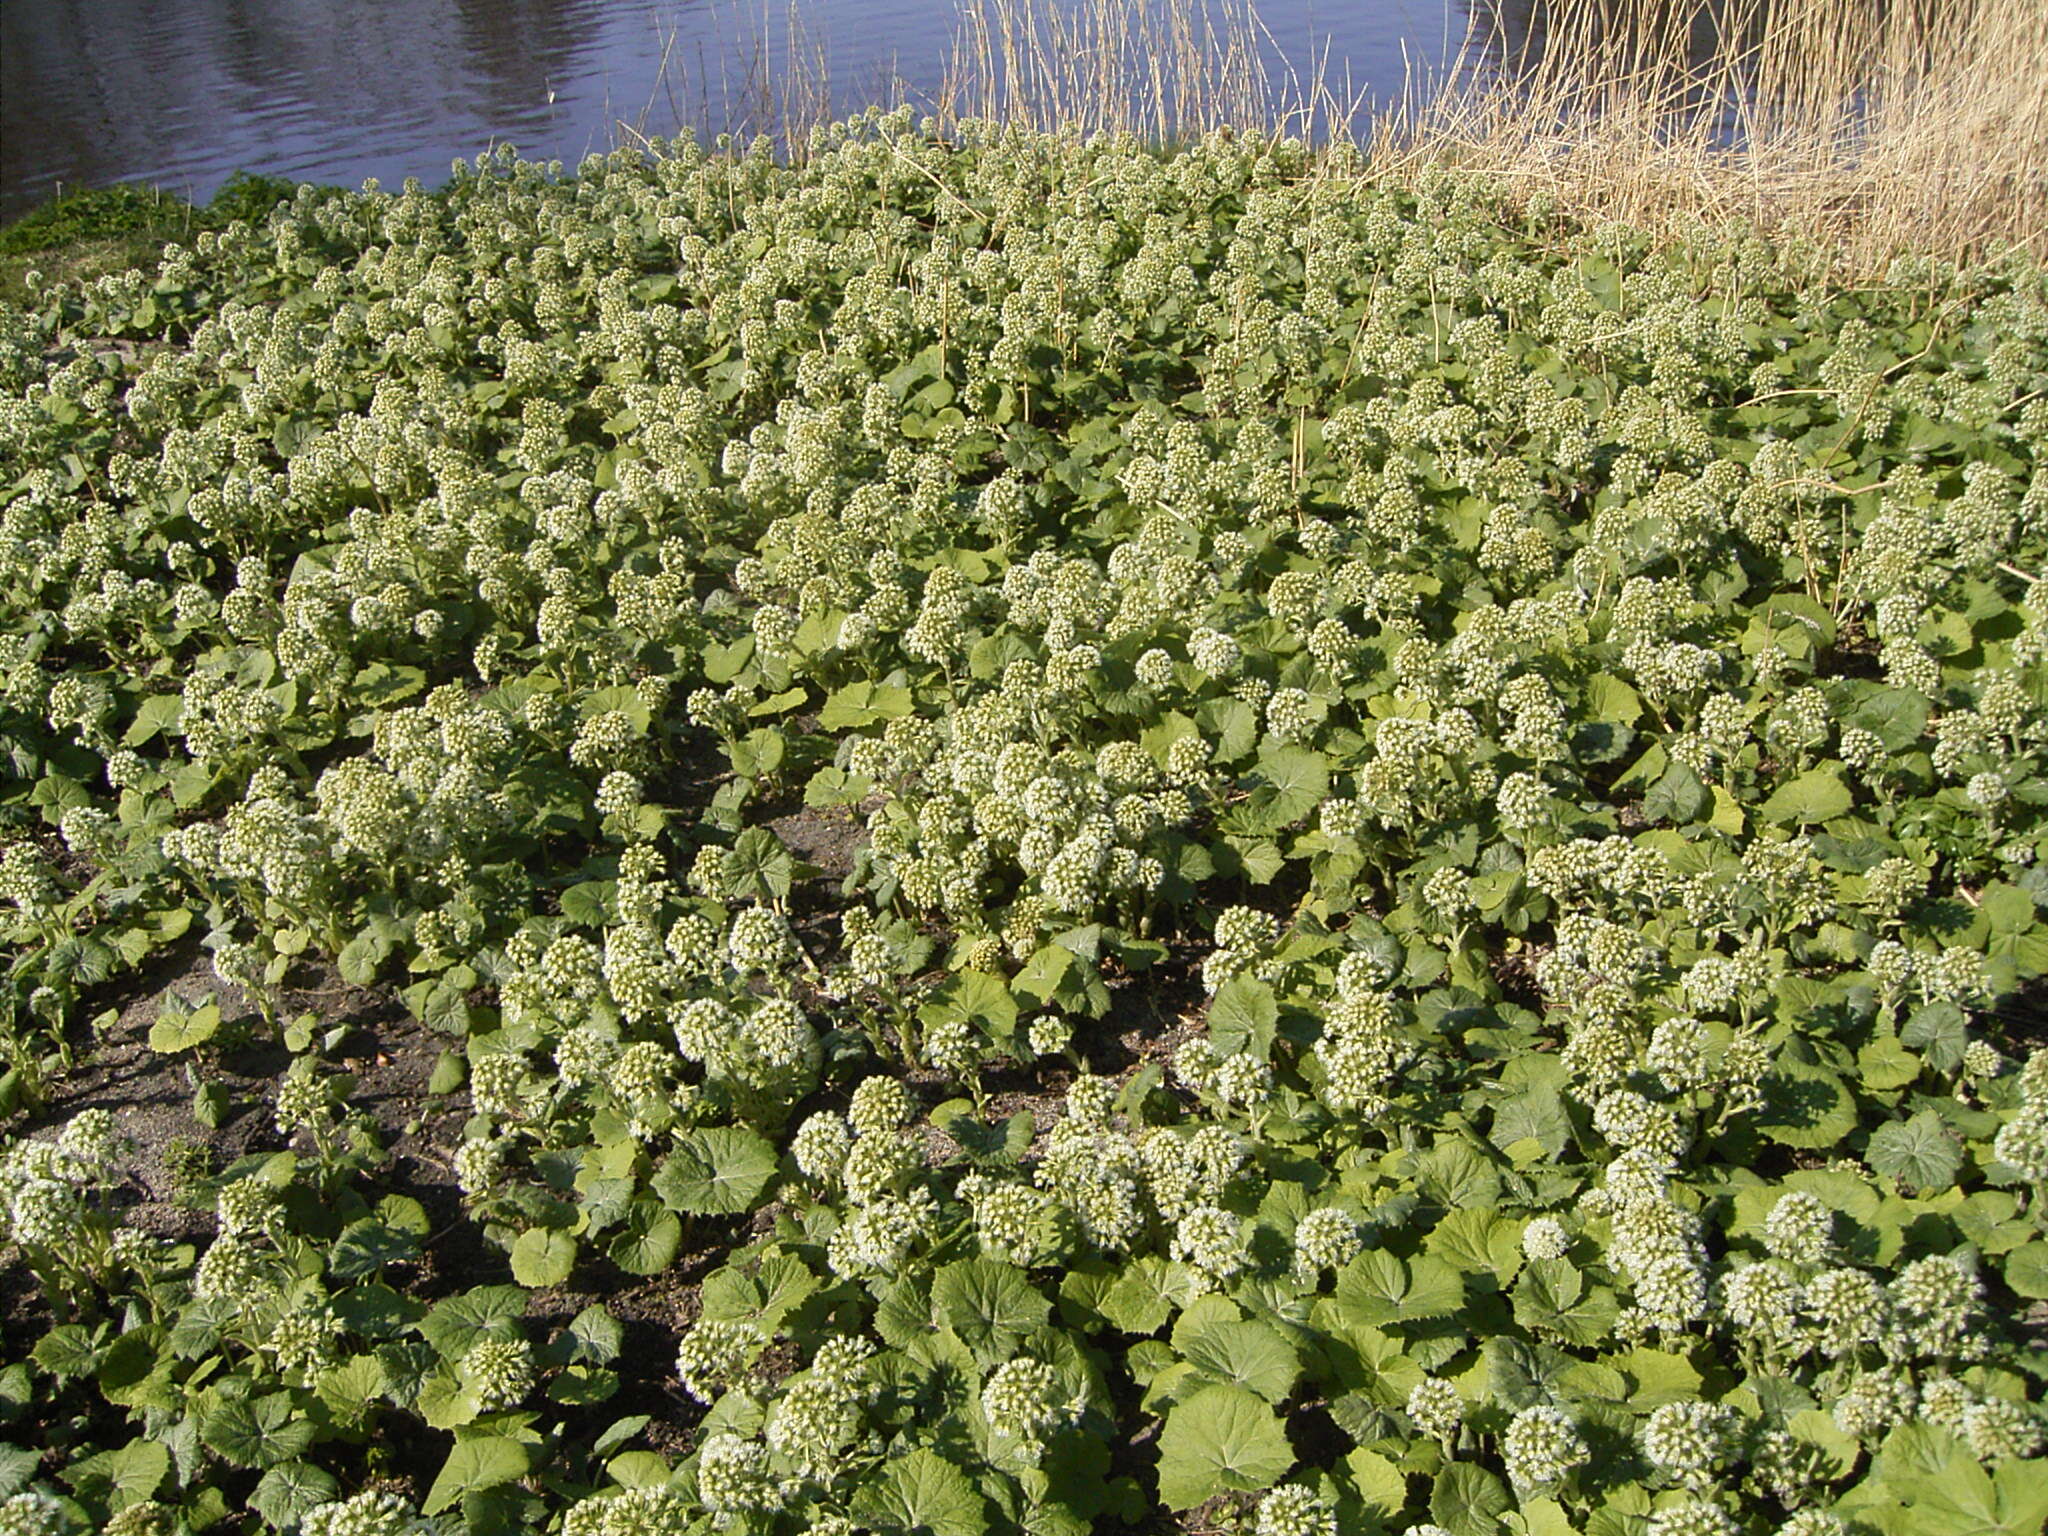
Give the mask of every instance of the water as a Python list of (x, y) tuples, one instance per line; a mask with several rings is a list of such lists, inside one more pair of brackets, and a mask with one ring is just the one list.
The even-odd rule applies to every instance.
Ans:
[[(666, 134), (683, 125), (718, 127), (758, 99), (764, 23), (770, 58), (786, 58), (785, 0), (588, 0), (7, 0), (0, 12), (0, 220), (14, 217), (65, 189), (143, 180), (203, 201), (237, 169), (350, 186), (374, 176), (391, 188), (410, 175), (433, 187), (448, 177), (451, 162), (508, 142), (532, 159), (575, 161), (641, 134)], [(1521, 0), (1262, 0), (1259, 11), (1276, 42), (1268, 66), (1304, 72), (1321, 59), (1329, 81), (1371, 101), (1397, 97), (1408, 79), (1439, 71), (1462, 47), (1473, 11), (1525, 12)], [(937, 90), (955, 21), (951, 0), (803, 0), (802, 26), (824, 45), (834, 111), (844, 114), (888, 95), (888, 81), (900, 77), (912, 102)]]

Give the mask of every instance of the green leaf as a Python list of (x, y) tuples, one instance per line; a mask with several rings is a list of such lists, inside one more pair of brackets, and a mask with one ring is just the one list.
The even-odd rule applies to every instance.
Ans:
[[(659, 1453), (647, 1450), (625, 1452), (612, 1458), (605, 1466), (605, 1473), (622, 1488), (641, 1488), (663, 1486), (671, 1480), (672, 1472), (667, 1460)], [(751, 1430), (759, 1427), (758, 1419), (744, 1428)]]
[(1338, 1275), (1332, 1302), (1345, 1326), (1376, 1327), (1399, 1319), (1401, 1301), (1407, 1291), (1407, 1275), (1400, 1259), (1382, 1249), (1372, 1248), (1359, 1253)]
[(1278, 1417), (1261, 1398), (1235, 1385), (1214, 1385), (1201, 1388), (1169, 1411), (1159, 1442), (1159, 1493), (1170, 1509), (1189, 1509), (1223, 1492), (1261, 1492), (1277, 1483), (1295, 1463), (1294, 1453)]
[(1211, 762), (1230, 763), (1239, 760), (1250, 750), (1258, 735), (1258, 715), (1242, 700), (1232, 697), (1222, 697), (1205, 701), (1197, 712), (1197, 721), (1201, 729), (1215, 744)]
[(1495, 1105), (1488, 1138), (1492, 1145), (1503, 1150), (1524, 1139), (1536, 1142), (1552, 1158), (1560, 1156), (1569, 1142), (1571, 1132), (1570, 1123), (1561, 1094), (1553, 1087), (1535, 1085)]
[(2033, 926), (2036, 920), (2036, 907), (2033, 898), (2025, 891), (2009, 883), (1999, 882), (1986, 887), (1980, 895), (1980, 908), (1994, 934), (2017, 934)]
[(275, 1392), (259, 1398), (226, 1402), (215, 1407), (202, 1418), (199, 1428), (201, 1441), (234, 1466), (267, 1469), (299, 1456), (311, 1444), (317, 1431), (316, 1422), (297, 1413), (290, 1393)]
[(65, 774), (53, 772), (45, 774), (30, 793), (29, 803), (42, 808), (44, 820), (53, 825), (59, 824), (63, 812), (75, 808), (91, 806), (93, 799), (92, 793), (84, 784)]
[(164, 1055), (174, 1054), (207, 1043), (217, 1034), (222, 1021), (218, 1004), (210, 1001), (188, 1012), (173, 998), (149, 1029), (148, 1044), (151, 1051)]
[(1211, 1044), (1221, 1053), (1229, 1055), (1248, 1054), (1259, 1060), (1268, 1058), (1277, 1028), (1278, 1006), (1272, 986), (1249, 975), (1237, 975), (1224, 983), (1211, 1003), (1207, 1020)]
[(1927, 697), (1911, 690), (1883, 688), (1872, 691), (1850, 709), (1844, 721), (1871, 731), (1879, 737), (1888, 751), (1899, 754), (1913, 746), (1925, 733), (1930, 707)]
[(576, 1239), (565, 1231), (543, 1228), (531, 1228), (514, 1241), (510, 1254), (510, 1264), (515, 1279), (528, 1289), (544, 1289), (565, 1283), (572, 1271), (577, 1251)]
[(375, 1354), (353, 1356), (344, 1362), (320, 1371), (315, 1382), (316, 1394), (332, 1414), (343, 1420), (359, 1417), (365, 1408), (385, 1391), (389, 1383), (389, 1377), (381, 1361)]
[(598, 1435), (591, 1448), (591, 1455), (595, 1458), (605, 1457), (638, 1435), (652, 1420), (651, 1415), (637, 1414), (623, 1417), (616, 1420)]
[(801, 684), (775, 694), (748, 707), (747, 714), (752, 718), (765, 718), (788, 712), (804, 703), (808, 698), (808, 690)]
[(2036, 1240), (2015, 1249), (2004, 1259), (2002, 1272), (2007, 1286), (2017, 1294), (2032, 1299), (2048, 1299), (2048, 1241)]
[(635, 1199), (629, 1205), (620, 1230), (613, 1238), (607, 1250), (613, 1262), (628, 1274), (653, 1275), (666, 1269), (674, 1260), (681, 1247), (682, 1229), (677, 1216), (652, 1199)]
[(991, 1123), (974, 1117), (967, 1100), (954, 1100), (936, 1107), (931, 1113), (931, 1123), (952, 1139), (975, 1161), (1003, 1165), (1015, 1165), (1029, 1147), (1035, 1123), (1029, 1110), (1021, 1110), (1005, 1120)]
[(601, 927), (613, 920), (618, 882), (614, 880), (588, 880), (576, 883), (563, 890), (558, 899), (563, 916), (578, 925), (589, 927)]
[(1652, 821), (1667, 821), (1681, 825), (1688, 824), (1702, 817), (1713, 803), (1705, 784), (1695, 772), (1684, 764), (1673, 761), (1646, 795), (1642, 806), (1643, 814)]
[(1134, 1335), (1150, 1335), (1165, 1326), (1176, 1307), (1188, 1299), (1192, 1289), (1186, 1269), (1154, 1255), (1131, 1262), (1104, 1292), (1097, 1305), (1103, 1316), (1121, 1332)]
[(154, 1327), (138, 1327), (119, 1335), (100, 1353), (95, 1370), (95, 1378), (103, 1396), (112, 1403), (129, 1407), (136, 1402), (138, 1391), (158, 1367), (160, 1347), (163, 1341), (162, 1329)]
[(1899, 1033), (1901, 1042), (1919, 1053), (1930, 1068), (1941, 1073), (1954, 1072), (1962, 1063), (1969, 1041), (1966, 1015), (1955, 1003), (1944, 1000), (1926, 1004), (1910, 1015)]
[(1503, 1406), (1518, 1410), (1561, 1395), (1560, 1382), (1573, 1363), (1571, 1356), (1547, 1345), (1530, 1344), (1503, 1333), (1487, 1338), (1481, 1349), (1486, 1361), (1488, 1390)]
[(991, 1527), (987, 1506), (965, 1471), (930, 1449), (917, 1448), (887, 1464), (880, 1476), (867, 1478), (854, 1495), (852, 1510), (854, 1518), (885, 1533), (928, 1533), (932, 1536), (985, 1536)]
[(167, 1446), (158, 1440), (138, 1438), (116, 1451), (103, 1452), (73, 1465), (63, 1474), (72, 1487), (82, 1495), (100, 1499), (116, 1511), (152, 1498), (170, 1470), (171, 1460)]
[(328, 1271), (336, 1279), (351, 1280), (373, 1275), (387, 1264), (405, 1262), (417, 1256), (418, 1244), (414, 1235), (372, 1218), (364, 1218), (346, 1227), (329, 1250)]
[(788, 738), (782, 731), (764, 727), (752, 731), (727, 747), (727, 755), (736, 774), (743, 780), (765, 779), (776, 773), (785, 759), (788, 748)]
[(1407, 1502), (1406, 1480), (1398, 1466), (1384, 1456), (1368, 1449), (1358, 1449), (1346, 1456), (1344, 1464), (1358, 1493), (1372, 1518), (1389, 1525)]
[(530, 1467), (527, 1448), (517, 1440), (499, 1436), (480, 1436), (456, 1442), (420, 1509), (429, 1516), (440, 1513), (468, 1494), (513, 1482), (525, 1476)]
[(2041, 1464), (2034, 1460), (2007, 1460), (1991, 1472), (1963, 1454), (1952, 1454), (1934, 1477), (1914, 1481), (1909, 1492), (1915, 1526), (1936, 1536), (2037, 1536), (2048, 1522), (2048, 1477), (2041, 1476)]
[(726, 1215), (751, 1211), (775, 1178), (778, 1164), (774, 1148), (756, 1132), (742, 1126), (696, 1128), (678, 1139), (675, 1151), (665, 1160), (649, 1186), (670, 1209), (683, 1214)]
[(1440, 1258), (1425, 1254), (1408, 1261), (1408, 1285), (1399, 1303), (1402, 1321), (1420, 1321), (1453, 1315), (1463, 1306), (1465, 1298), (1464, 1283), (1458, 1271)]
[(1787, 1422), (1787, 1428), (1796, 1440), (1818, 1452), (1825, 1460), (1817, 1470), (1822, 1480), (1830, 1481), (1848, 1474), (1854, 1467), (1861, 1454), (1861, 1449), (1855, 1440), (1843, 1432), (1830, 1413), (1816, 1409), (1805, 1409), (1791, 1415)]
[(558, 1371), (549, 1379), (546, 1390), (549, 1399), (570, 1406), (587, 1406), (609, 1401), (618, 1392), (619, 1380), (616, 1371), (579, 1364), (571, 1364)]
[(1175, 1343), (1187, 1361), (1201, 1372), (1224, 1383), (1242, 1387), (1277, 1405), (1287, 1398), (1299, 1376), (1302, 1364), (1294, 1347), (1284, 1334), (1266, 1322), (1210, 1319), (1187, 1331), (1176, 1330)]
[(1696, 1397), (1703, 1381), (1700, 1373), (1685, 1356), (1640, 1346), (1628, 1352), (1610, 1357), (1611, 1364), (1626, 1374), (1633, 1383), (1632, 1401), (1638, 1408), (1648, 1409)]
[(1889, 1122), (1872, 1134), (1865, 1156), (1869, 1164), (1878, 1173), (1898, 1179), (1923, 1192), (1950, 1188), (1961, 1165), (1963, 1155), (1933, 1110), (1922, 1110), (1909, 1120)]
[(519, 1286), (480, 1286), (438, 1302), (419, 1324), (420, 1334), (444, 1360), (461, 1359), (475, 1342), (486, 1336), (509, 1338), (517, 1335), (517, 1323), (526, 1311), (526, 1293)]
[(1832, 1073), (1782, 1060), (1763, 1081), (1764, 1103), (1751, 1121), (1765, 1136), (1784, 1145), (1804, 1150), (1836, 1146), (1856, 1128), (1856, 1116), (1849, 1093)]
[(1906, 1049), (1896, 1036), (1886, 1033), (1876, 1037), (1858, 1051), (1857, 1062), (1859, 1075), (1864, 1086), (1875, 1091), (1884, 1092), (1907, 1086), (1917, 1080), (1924, 1068), (1920, 1058)]
[(43, 1459), (39, 1453), (0, 1441), (0, 1499), (7, 1498), (22, 1490), (36, 1473)]
[(1524, 1262), (1520, 1244), (1521, 1224), (1487, 1210), (1463, 1209), (1449, 1212), (1430, 1233), (1425, 1244), (1428, 1253), (1463, 1274), (1490, 1273), (1506, 1280)]
[(1339, 1274), (1331, 1302), (1346, 1326), (1373, 1327), (1449, 1315), (1463, 1304), (1465, 1287), (1457, 1269), (1443, 1259), (1423, 1254), (1407, 1265), (1385, 1250), (1374, 1248), (1360, 1253)]
[(1494, 1209), (1500, 1192), (1500, 1172), (1476, 1146), (1458, 1138), (1440, 1137), (1430, 1151), (1417, 1160), (1416, 1170), (1420, 1189), (1431, 1199), (1450, 1208)]
[(100, 1352), (92, 1334), (81, 1324), (60, 1324), (46, 1331), (29, 1353), (35, 1364), (61, 1381), (86, 1376), (94, 1371)]
[(1513, 1289), (1515, 1319), (1525, 1328), (1554, 1334), (1571, 1344), (1590, 1347), (1606, 1337), (1620, 1310), (1611, 1291), (1599, 1286), (1587, 1292), (1581, 1273), (1566, 1259), (1536, 1259), (1529, 1263)]
[(1641, 716), (1643, 707), (1639, 696), (1629, 684), (1608, 673), (1598, 673), (1587, 680), (1585, 691), (1585, 705), (1587, 718), (1600, 723), (1631, 724)]
[(345, 980), (355, 986), (368, 986), (374, 982), (379, 968), (389, 956), (392, 946), (391, 939), (381, 931), (366, 929), (344, 945), (336, 961), (337, 969)]
[(1052, 1305), (1015, 1267), (994, 1260), (977, 1258), (947, 1264), (936, 1273), (932, 1288), (933, 1314), (956, 1334), (984, 1365), (994, 1365), (1014, 1354), (1017, 1344), (1047, 1321)]
[(568, 1339), (574, 1343), (574, 1358), (597, 1364), (609, 1363), (617, 1358), (623, 1345), (623, 1325), (600, 1303), (593, 1303), (581, 1311), (571, 1322), (567, 1331)]
[(733, 899), (781, 902), (788, 897), (795, 872), (795, 858), (771, 830), (761, 827), (752, 827), (742, 832), (724, 858), (722, 867), (729, 897)]
[(476, 1395), (452, 1365), (444, 1365), (428, 1374), (420, 1384), (412, 1403), (413, 1408), (429, 1427), (441, 1430), (457, 1429), (472, 1423), (482, 1411)]
[(1255, 776), (1261, 781), (1250, 800), (1244, 825), (1252, 831), (1275, 832), (1301, 819), (1316, 807), (1329, 791), (1329, 766), (1325, 756), (1302, 746), (1269, 744), (1260, 750)]
[(1980, 1190), (1948, 1213), (1963, 1237), (1988, 1255), (2009, 1254), (2029, 1241), (2027, 1223), (2013, 1220), (2018, 1210), (2018, 1201), (2013, 1193), (2003, 1190)]
[(279, 1530), (289, 1529), (313, 1508), (336, 1499), (341, 1490), (335, 1479), (319, 1467), (303, 1461), (294, 1460), (268, 1468), (250, 1495), (249, 1505)]
[(1014, 1033), (1019, 1011), (1016, 1000), (1002, 978), (985, 972), (963, 971), (948, 978), (933, 991), (930, 1001), (920, 1009), (920, 1019), (929, 1024), (956, 1018), (969, 1023), (994, 1039), (1006, 1040)]
[(1035, 952), (1011, 982), (1011, 991), (1033, 998), (1042, 1005), (1048, 1003), (1059, 989), (1067, 973), (1077, 963), (1075, 954), (1065, 947), (1056, 943), (1046, 945)]
[(772, 1334), (786, 1316), (802, 1305), (819, 1287), (818, 1277), (799, 1259), (787, 1254), (772, 1254), (760, 1260), (751, 1273), (729, 1264), (706, 1278), (700, 1294), (705, 1317), (723, 1321), (755, 1321)]
[(426, 1090), (429, 1095), (441, 1097), (451, 1094), (461, 1087), (467, 1076), (467, 1059), (460, 1051), (444, 1050), (437, 1056)]
[(1813, 823), (1829, 821), (1846, 813), (1854, 803), (1853, 792), (1834, 767), (1823, 767), (1810, 770), (1779, 786), (1757, 811), (1767, 821)]
[(1488, 1470), (1468, 1462), (1457, 1462), (1444, 1469), (1438, 1476), (1432, 1492), (1430, 1507), (1432, 1520), (1455, 1536), (1494, 1536), (1501, 1528), (1500, 1517), (1514, 1507), (1514, 1500), (1503, 1482)]
[(830, 694), (820, 712), (819, 725), (823, 731), (839, 734), (883, 721), (905, 717), (913, 712), (913, 699), (909, 688), (873, 684), (866, 681), (857, 681)]
[(865, 798), (872, 788), (871, 779), (829, 765), (818, 769), (807, 782), (804, 797), (806, 806), (814, 809), (855, 804)]
[(124, 734), (123, 745), (129, 748), (136, 748), (146, 743), (163, 731), (175, 729), (182, 711), (183, 694), (160, 694), (145, 698), (137, 709), (135, 717)]
[(352, 690), (356, 701), (370, 708), (377, 709), (413, 696), (424, 688), (425, 674), (420, 668), (409, 666), (394, 666), (374, 660), (357, 673), (353, 681)]

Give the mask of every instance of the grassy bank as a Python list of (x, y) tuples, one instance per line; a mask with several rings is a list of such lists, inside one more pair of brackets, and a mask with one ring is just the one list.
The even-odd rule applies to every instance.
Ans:
[(294, 192), (293, 184), (275, 178), (238, 174), (225, 183), (209, 203), (197, 206), (157, 188), (126, 184), (75, 192), (57, 199), (0, 228), (0, 302), (24, 305), (33, 302), (35, 289), (45, 283), (83, 282), (140, 267), (153, 267), (168, 243), (192, 241), (201, 231), (217, 233), (236, 220), (259, 224)]
[(2048, 287), (2023, 253), (1840, 284), (1840, 247), (1728, 225), (1676, 238), (1428, 170), (1376, 184), (1363, 155), (1217, 131), (1176, 154), (964, 121), (932, 138), (900, 113), (825, 131), (799, 164), (662, 143), (561, 177), (495, 158), (435, 194), (301, 190), (264, 221), (195, 232), (151, 271), (54, 286), (0, 314), (0, 978), (6, 1139), (0, 1154), (0, 1517), (28, 1532), (551, 1533), (1606, 1532), (1619, 1536), (2022, 1536), (2042, 1523), (2048, 1269), (2048, 771)]

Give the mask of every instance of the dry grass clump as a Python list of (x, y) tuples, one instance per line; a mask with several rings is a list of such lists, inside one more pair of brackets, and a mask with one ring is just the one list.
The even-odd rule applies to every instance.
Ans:
[(1962, 258), (2008, 242), (2048, 255), (2048, 6), (2037, 0), (1540, 0), (1533, 16), (1487, 15), (1491, 56), (1414, 110), (1379, 125), (1374, 158), (1383, 166), (1420, 162), (1481, 168), (1527, 193), (1544, 192), (1568, 209), (1655, 227), (1677, 218), (1742, 216), (1768, 228), (1792, 227), (1867, 262), (1903, 250)]

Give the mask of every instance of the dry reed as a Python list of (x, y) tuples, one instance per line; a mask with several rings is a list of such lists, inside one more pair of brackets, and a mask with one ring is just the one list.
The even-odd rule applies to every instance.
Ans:
[(1475, 167), (1526, 193), (1544, 192), (1570, 211), (1658, 228), (1683, 219), (1740, 217), (1765, 228), (1800, 230), (1862, 266), (1907, 250), (1962, 259), (2008, 243), (2048, 255), (2048, 5), (2039, 0), (1549, 0), (1536, 27), (1490, 17), (1489, 58), (1419, 106), (1378, 125), (1372, 158), (1382, 171), (1417, 164)]
[(636, 121), (617, 120), (614, 132), (640, 146), (647, 146), (657, 103), (665, 103), (669, 128), (708, 136), (726, 132), (743, 144), (765, 134), (786, 151), (800, 154), (813, 129), (828, 123), (834, 115), (826, 37), (811, 26), (800, 0), (716, 0), (701, 13), (711, 32), (711, 49), (682, 50), (680, 23), (655, 24), (660, 53), (653, 93)]
[(1221, 124), (1250, 128), (1267, 120), (1273, 103), (1259, 45), (1263, 30), (1250, 0), (1102, 0), (1068, 6), (1039, 0), (961, 0), (959, 29), (939, 95), (942, 124), (972, 116), (1050, 132), (1130, 132), (1162, 145), (1183, 142)]

